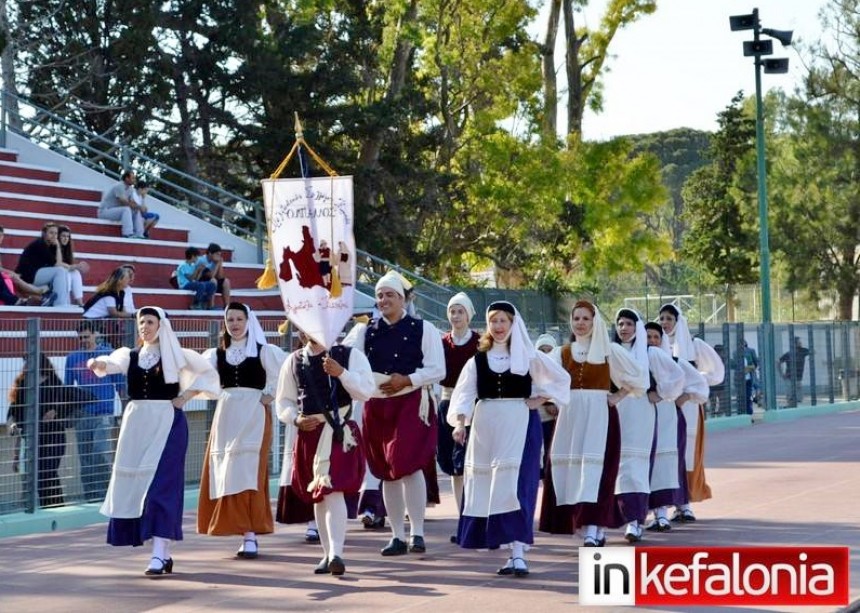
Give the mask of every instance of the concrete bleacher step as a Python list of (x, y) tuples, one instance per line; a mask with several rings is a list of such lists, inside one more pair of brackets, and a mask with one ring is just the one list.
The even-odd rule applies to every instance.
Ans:
[(61, 173), (60, 170), (46, 167), (23, 164), (16, 161), (8, 161), (0, 159), (0, 176), (5, 177), (14, 177), (54, 182), (59, 182)]
[[(189, 244), (183, 242), (152, 239), (134, 239), (111, 236), (73, 233), (76, 258), (80, 260), (86, 259), (78, 253), (104, 253), (108, 255), (123, 254), (117, 258), (124, 259), (137, 256), (146, 256), (163, 258), (177, 261), (176, 265), (185, 259), (185, 251)], [(41, 235), (39, 230), (8, 229), (5, 233), (4, 247), (23, 250), (28, 244)], [(231, 258), (231, 251), (229, 246), (222, 245), (222, 252), (225, 262), (229, 262)], [(197, 248), (205, 250), (208, 244), (194, 244)]]
[(53, 215), (81, 216), (87, 218), (96, 218), (99, 201), (34, 195), (25, 193), (16, 193), (0, 190), (0, 209), (27, 212), (34, 215), (38, 215), (43, 220), (50, 219)]
[[(86, 234), (95, 235), (102, 238), (107, 237), (121, 238), (121, 226), (116, 222), (71, 215), (65, 215), (53, 214), (47, 217), (35, 216), (30, 212), (0, 210), (0, 227), (40, 232), (44, 224), (48, 221), (67, 226), (72, 230), (73, 240), (77, 243), (78, 236)], [(188, 236), (188, 229), (177, 227), (159, 225), (151, 231), (151, 238), (154, 240), (179, 242), (187, 246)]]
[(18, 157), (18, 153), (16, 150), (4, 148), (0, 148), (0, 160), (5, 161), (17, 162)]
[[(76, 251), (77, 259), (88, 262), (90, 270), (84, 277), (85, 284), (91, 285), (100, 283), (117, 267), (123, 264), (134, 264), (136, 273), (135, 278), (135, 286), (169, 287), (168, 280), (179, 264), (182, 258), (176, 260), (145, 256), (132, 256)], [(256, 288), (256, 280), (263, 272), (264, 266), (260, 264), (248, 264), (228, 262), (225, 267), (227, 275), (235, 289)], [(4, 241), (4, 246), (0, 250), (4, 267), (14, 269), (17, 264), (20, 249), (9, 249)]]
[(100, 202), (102, 195), (101, 191), (84, 186), (48, 181), (44, 181), (14, 177), (6, 177), (0, 176), (0, 191), (37, 196), (72, 199), (96, 202)]

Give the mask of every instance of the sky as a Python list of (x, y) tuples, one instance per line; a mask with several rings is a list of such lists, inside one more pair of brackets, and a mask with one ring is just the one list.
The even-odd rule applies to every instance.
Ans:
[[(657, 0), (657, 12), (640, 19), (617, 33), (610, 47), (609, 73), (604, 73), (604, 108), (600, 114), (586, 113), (582, 133), (587, 140), (604, 140), (618, 135), (646, 133), (684, 127), (712, 131), (717, 129), (716, 117), (740, 89), (749, 97), (755, 93), (755, 74), (753, 58), (743, 56), (742, 41), (752, 40), (752, 31), (729, 31), (729, 15), (750, 14), (757, 7), (763, 28), (794, 31), (794, 41), (816, 42), (822, 35), (822, 26), (818, 14), (826, 0)], [(803, 76), (803, 61), (797, 50), (774, 41), (773, 58), (789, 57), (789, 73), (785, 75), (762, 75), (763, 92), (773, 87), (792, 92)], [(593, 28), (597, 27), (607, 0), (591, 0), (584, 13), (577, 16), (578, 22)], [(564, 72), (563, 24), (559, 24), (559, 46), (556, 52), (560, 92), (566, 88)], [(538, 40), (543, 38), (547, 11), (545, 6), (536, 25)], [(560, 107), (559, 129), (566, 128), (566, 110)]]

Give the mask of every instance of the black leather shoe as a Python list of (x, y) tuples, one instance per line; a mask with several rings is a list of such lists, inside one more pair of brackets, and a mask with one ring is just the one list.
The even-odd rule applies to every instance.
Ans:
[(343, 560), (338, 556), (334, 556), (327, 565), (331, 574), (335, 576), (342, 576), (345, 572), (345, 565)]
[[(258, 545), (256, 539), (245, 539), (242, 545), (235, 555), (239, 558), (250, 559), (255, 559), (259, 556)], [(253, 551), (248, 551), (245, 547), (246, 543), (250, 543), (254, 545)]]
[(327, 557), (324, 557), (317, 565), (314, 570), (314, 574), (330, 574), (330, 565)]
[(395, 537), (393, 537), (389, 542), (387, 546), (381, 550), (381, 555), (386, 556), (398, 556), (407, 554), (408, 550), (407, 544), (403, 541)]
[(497, 574), (501, 576), (508, 576), (514, 574), (513, 558), (509, 558), (504, 566), (497, 570)]
[(151, 559), (159, 562), (159, 566), (155, 567), (148, 567), (145, 572), (145, 575), (150, 576), (159, 576), (165, 574), (171, 574), (173, 569), (173, 562), (172, 558), (165, 559), (158, 558), (153, 556)]
[(523, 558), (513, 558), (513, 572), (514, 576), (519, 577), (524, 577), (529, 575), (529, 570), (528, 566), (526, 562)]
[(456, 535), (451, 535), (449, 541), (453, 544), (459, 544), (459, 540), (458, 535), (454, 534)]
[(414, 553), (426, 553), (426, 547), (425, 542), (423, 536), (416, 535), (411, 537), (409, 547), (409, 552)]

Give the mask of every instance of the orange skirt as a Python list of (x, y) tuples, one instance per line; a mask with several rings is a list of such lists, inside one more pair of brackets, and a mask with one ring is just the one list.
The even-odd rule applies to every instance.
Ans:
[(692, 470), (687, 470), (687, 482), (690, 502), (700, 502), (711, 498), (712, 494), (711, 489), (706, 481), (704, 462), (705, 444), (705, 418), (704, 407), (700, 404), (694, 454), (694, 460)]
[(197, 533), (217, 536), (242, 535), (247, 532), (254, 532), (258, 534), (267, 534), (275, 531), (268, 488), (269, 477), (268, 466), (268, 458), (272, 437), (272, 421), (271, 412), (266, 408), (264, 433), (259, 457), (257, 490), (249, 490), (212, 500), (209, 495), (209, 442), (207, 446), (201, 476), (197, 520)]

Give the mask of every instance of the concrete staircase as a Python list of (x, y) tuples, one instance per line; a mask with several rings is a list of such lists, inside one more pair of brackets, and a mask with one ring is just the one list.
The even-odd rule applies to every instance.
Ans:
[[(151, 240), (130, 240), (121, 238), (119, 223), (97, 219), (97, 210), (107, 178), (85, 185), (69, 182), (63, 169), (19, 161), (20, 153), (17, 149), (0, 149), (0, 224), (5, 230), (5, 239), (0, 249), (4, 267), (14, 269), (22, 249), (39, 234), (44, 222), (53, 221), (71, 228), (77, 260), (89, 262), (90, 270), (84, 277), (85, 300), (113, 269), (122, 264), (134, 263), (136, 271), (134, 293), (136, 306), (157, 305), (183, 317), (200, 318), (222, 317), (220, 312), (189, 311), (192, 292), (174, 289), (167, 283), (170, 275), (184, 258), (184, 249), (190, 245), (204, 249), (210, 241), (222, 245), (228, 275), (233, 287), (233, 299), (247, 304), (260, 314), (275, 317), (283, 317), (282, 303), (277, 289), (263, 291), (255, 289), (255, 281), (263, 270), (263, 265), (250, 260), (246, 244), (237, 250), (233, 243), (244, 241), (196, 218), (183, 214), (187, 219), (177, 218), (177, 212), (164, 210), (172, 207), (155, 201), (149, 207), (162, 215), (162, 222), (153, 230)], [(5, 318), (25, 318), (38, 314), (53, 317), (80, 317), (81, 308), (55, 308), (7, 307), (2, 309)], [(71, 180), (87, 179), (88, 170)], [(28, 158), (38, 157), (38, 151), (29, 150)], [(43, 150), (46, 156), (57, 156), (52, 152)]]

